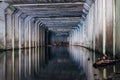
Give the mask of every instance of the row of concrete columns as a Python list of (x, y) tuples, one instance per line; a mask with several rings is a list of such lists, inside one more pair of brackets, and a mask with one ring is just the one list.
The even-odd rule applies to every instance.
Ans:
[[(38, 19), (36, 19), (30, 16), (23, 13), (19, 10), (18, 10), (13, 7), (13, 9), (12, 9), (6, 4), (1, 3), (0, 5), (5, 5), (8, 7), (4, 9), (3, 8), (3, 13), (0, 13), (4, 16), (0, 21), (1, 21), (0, 24), (3, 26), (0, 26), (1, 32), (0, 41), (1, 39), (0, 45), (0, 49), (7, 49), (22, 48), (36, 47), (40, 46), (44, 46), (45, 44), (46, 38), (45, 40), (45, 35), (49, 33), (48, 32), (47, 29), (43, 23)], [(2, 23), (3, 21), (3, 25)], [(46, 31), (47, 33), (45, 33)]]
[(120, 20), (119, 21), (120, 15), (120, 10), (119, 12), (120, 5), (119, 0), (95, 0), (95, 2), (90, 6), (89, 11), (86, 17), (87, 18), (83, 18), (79, 21), (81, 22), (75, 27), (78, 27), (74, 29), (70, 32), (69, 41), (70, 45), (77, 45), (84, 46), (90, 48), (94, 50), (96, 50), (102, 53), (109, 53), (107, 54), (111, 53), (113, 55), (114, 55), (120, 52), (120, 45), (119, 47), (120, 40), (119, 42), (120, 38), (119, 31), (117, 30), (120, 30), (119, 22)]

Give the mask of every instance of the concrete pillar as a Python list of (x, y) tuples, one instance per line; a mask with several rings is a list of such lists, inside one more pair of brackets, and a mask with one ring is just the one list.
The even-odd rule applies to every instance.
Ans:
[(38, 28), (38, 47), (40, 47), (40, 37), (41, 39), (40, 34), (41, 34), (40, 31), (40, 27), (42, 23), (40, 22), (39, 21)]
[(15, 10), (15, 12), (11, 15), (12, 17), (12, 80), (16, 79), (15, 78), (15, 56), (14, 58), (15, 54), (14, 52), (15, 44), (15, 15), (18, 11), (19, 10)]
[[(42, 44), (44, 47), (45, 45), (45, 28), (42, 28), (42, 41), (43, 39)], [(43, 25), (43, 27), (44, 27), (44, 26)]]
[(19, 18), (21, 15), (22, 14), (21, 11), (18, 11), (15, 15), (15, 20), (14, 33), (14, 48), (19, 48)]
[(5, 10), (8, 6), (9, 5), (3, 2), (1, 2), (0, 5), (0, 49), (6, 49), (6, 45), (7, 47), (6, 42), (6, 15)]
[(35, 36), (34, 34), (35, 38), (35, 47), (38, 47), (38, 26), (40, 25), (38, 25), (40, 22), (40, 20), (37, 20), (35, 24)]
[(6, 45), (7, 49), (12, 49), (12, 13), (14, 12), (10, 11), (8, 10), (10, 9), (6, 9), (6, 11), (5, 15), (7, 15), (5, 17), (6, 21), (5, 19), (6, 23), (5, 22), (6, 26), (6, 36), (7, 34), (6, 39)]
[(30, 16), (26, 17), (25, 20), (24, 26), (25, 32), (25, 38), (24, 36), (25, 40), (25, 48), (29, 48), (29, 22), (31, 18)]

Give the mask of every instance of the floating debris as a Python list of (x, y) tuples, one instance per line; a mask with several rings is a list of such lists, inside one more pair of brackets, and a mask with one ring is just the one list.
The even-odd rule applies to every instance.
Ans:
[(93, 67), (97, 68), (98, 67), (104, 67), (108, 65), (114, 65), (119, 62), (120, 62), (120, 60), (118, 59), (102, 59), (104, 60), (100, 60), (94, 63), (93, 66)]

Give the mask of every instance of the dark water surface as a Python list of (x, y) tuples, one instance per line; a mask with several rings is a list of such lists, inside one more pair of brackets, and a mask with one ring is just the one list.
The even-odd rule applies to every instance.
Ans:
[(96, 52), (91, 52), (84, 48), (71, 46), (72, 47), (55, 47), (47, 48), (43, 47), (28, 49), (11, 51), (3, 52), (0, 53), (0, 80), (120, 80), (120, 64), (108, 66), (104, 67), (96, 68), (93, 67), (93, 63), (97, 60), (99, 56), (94, 53)]

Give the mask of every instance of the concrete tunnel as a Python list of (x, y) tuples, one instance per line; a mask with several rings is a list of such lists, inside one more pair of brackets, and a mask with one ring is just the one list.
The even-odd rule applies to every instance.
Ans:
[[(99, 59), (103, 58), (104, 60), (105, 54), (113, 59), (120, 59), (120, 33), (119, 35), (120, 25), (119, 21), (120, 15), (120, 0), (0, 0), (0, 79), (5, 80), (60, 80), (99, 80), (107, 80), (115, 78), (117, 80), (120, 75), (117, 75), (117, 78), (110, 74), (115, 74), (119, 73), (119, 63), (113, 65), (109, 68), (103, 67), (105, 68), (101, 70), (97, 69), (94, 69), (92, 65), (94, 63)], [(65, 73), (68, 76), (67, 72), (72, 73), (73, 68), (69, 69), (70, 65), (75, 63), (78, 64), (80, 69), (73, 70), (76, 74), (72, 77), (71, 74), (68, 77), (52, 74), (54, 72), (54, 68), (51, 74), (45, 74), (44, 79), (38, 76), (44, 75), (40, 71), (43, 66), (51, 64), (48, 62), (54, 60), (53, 56), (57, 56), (59, 58), (55, 58), (58, 63), (52, 64), (54, 67), (59, 65), (65, 68), (65, 66), (70, 70)], [(71, 56), (72, 60), (67, 57), (62, 58), (63, 54), (55, 54), (58, 53), (69, 53), (64, 56)], [(61, 62), (68, 64), (68, 65), (57, 64)], [(78, 71), (84, 72), (79, 75)], [(61, 67), (57, 68), (64, 71)], [(77, 67), (74, 65), (71, 67)], [(68, 62), (70, 59), (71, 63)], [(74, 76), (79, 76), (77, 78)]]

